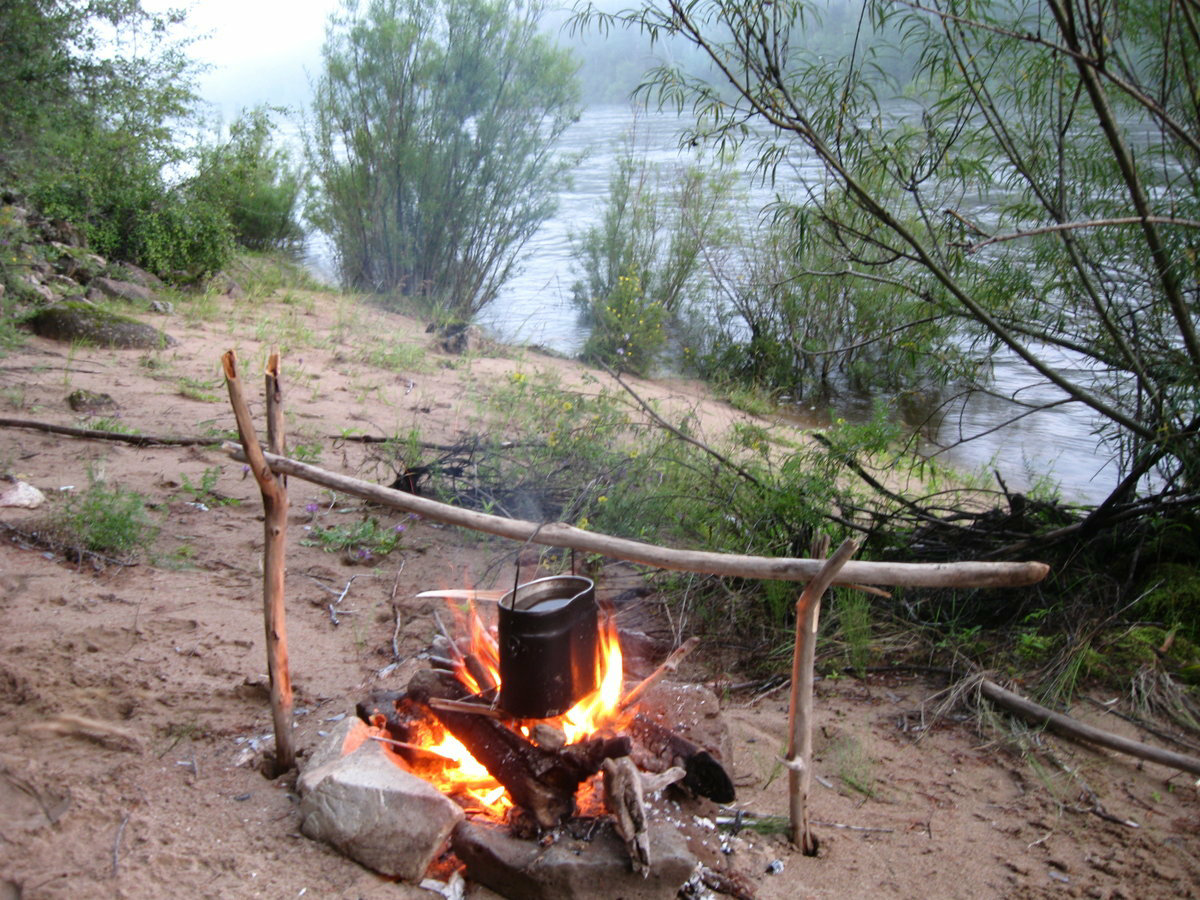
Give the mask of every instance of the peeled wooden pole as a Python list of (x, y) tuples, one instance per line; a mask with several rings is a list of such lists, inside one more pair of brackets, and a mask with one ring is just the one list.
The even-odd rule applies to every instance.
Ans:
[[(259, 485), (264, 507), (263, 603), (271, 704), (275, 735), (277, 772), (285, 772), (295, 766), (295, 752), (293, 732), (293, 694), (290, 678), (284, 605), (284, 583), (287, 495), (281, 477), (276, 475), (267, 463), (255, 431), (252, 418), (241, 389), (235, 352), (230, 350), (223, 355), (222, 362), (230, 397), (246, 459)], [(268, 418), (276, 424), (268, 430), (274, 442), (282, 443), (282, 396), (279, 381), (279, 353), (272, 353), (267, 368)]]
[[(520, 541), (597, 553), (660, 568), (725, 576), (806, 582), (814, 578), (823, 566), (822, 560), (778, 558), (672, 549), (576, 528), (563, 523), (537, 523), (474, 512), (332, 472), (284, 457), (266, 454), (266, 462), (275, 471), (390, 507), (414, 513), (430, 519)], [(849, 561), (839, 575), (838, 583), (920, 587), (1011, 587), (1031, 585), (1043, 580), (1050, 568), (1041, 562), (988, 562), (898, 563)], [(222, 448), (234, 458), (247, 459), (240, 446), (226, 441)]]
[(789, 804), (790, 840), (807, 856), (817, 855), (817, 841), (810, 828), (808, 814), (808, 797), (811, 786), (812, 766), (813, 676), (820, 601), (822, 596), (859, 546), (857, 539), (847, 539), (824, 564), (814, 579), (806, 584), (796, 604), (796, 626), (792, 673), (789, 721), (789, 741), (785, 763), (789, 770)]

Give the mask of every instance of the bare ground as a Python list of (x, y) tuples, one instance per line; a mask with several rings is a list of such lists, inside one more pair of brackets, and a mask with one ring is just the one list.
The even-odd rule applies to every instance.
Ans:
[[(0, 428), (0, 467), (51, 494), (88, 485), (89, 471), (146, 496), (162, 529), (138, 566), (67, 562), (20, 535), (37, 527), (44, 511), (1, 510), (0, 521), (15, 528), (0, 540), (0, 897), (433, 897), (414, 886), (391, 883), (301, 835), (291, 779), (268, 780), (254, 768), (252, 746), (270, 734), (260, 600), (261, 509), (257, 489), (240, 466), (215, 449), (132, 446)], [(1200, 894), (1200, 805), (1194, 780), (1156, 766), (1045, 739), (1072, 774), (1038, 770), (950, 718), (921, 729), (920, 710), (941, 685), (892, 673), (866, 681), (826, 680), (817, 685), (816, 785), (812, 808), (822, 849), (818, 858), (800, 857), (778, 837), (741, 832), (724, 861), (754, 883), (759, 897), (1182, 897)], [(76, 388), (110, 393), (120, 406), (108, 415), (145, 434), (189, 435), (234, 427), (219, 375), (220, 352), (236, 346), (248, 372), (259, 373), (268, 342), (283, 343), (291, 441), (322, 445), (322, 466), (386, 481), (386, 473), (365, 465), (361, 448), (329, 439), (350, 429), (388, 435), (417, 427), (425, 441), (451, 440), (480, 430), (478, 396), (509, 373), (553, 369), (568, 383), (583, 383), (578, 365), (497, 347), (463, 359), (417, 350), (412, 370), (364, 363), (365, 350), (384, 336), (390, 347), (421, 348), (430, 342), (419, 322), (365, 310), (333, 296), (295, 291), (260, 303), (217, 299), (203, 314), (156, 318), (181, 343), (160, 353), (71, 347), (37, 338), (0, 361), (0, 415), (79, 425), (64, 397)], [(288, 552), (288, 628), (302, 753), (369, 688), (404, 684), (434, 632), (434, 604), (413, 599), (427, 587), (492, 586), (512, 576), (511, 548), (501, 541), (411, 521), (402, 546), (373, 567), (349, 566), (338, 556), (301, 543), (312, 521), (353, 521), (361, 509), (293, 479)], [(740, 807), (762, 815), (786, 815), (786, 778), (777, 762), (786, 730), (786, 694), (726, 696)], [(693, 407), (705, 429), (718, 429), (739, 415), (690, 384), (640, 383), (639, 390)], [(198, 505), (183, 484), (199, 485), (216, 466), (216, 491), (239, 503)], [(1103, 727), (1148, 739), (1082, 702), (1073, 712)], [(737, 676), (708, 669), (701, 650), (690, 677)], [(245, 376), (259, 416), (258, 377)], [(350, 583), (336, 620), (328, 605)], [(653, 621), (657, 598), (650, 596), (641, 611)], [(393, 637), (402, 662), (383, 676), (393, 658)], [(493, 896), (473, 885), (469, 897)]]

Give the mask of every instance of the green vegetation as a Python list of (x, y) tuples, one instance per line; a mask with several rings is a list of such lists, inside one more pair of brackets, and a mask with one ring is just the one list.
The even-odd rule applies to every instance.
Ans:
[[(801, 196), (777, 200), (789, 290), (768, 302), (766, 319), (776, 333), (764, 355), (747, 346), (744, 366), (779, 378), (794, 366), (828, 365), (803, 354), (841, 356), (866, 338), (884, 350), (855, 351), (869, 368), (873, 357), (904, 358), (932, 383), (971, 375), (956, 363), (952, 345), (966, 343), (982, 370), (968, 385), (986, 385), (989, 360), (1002, 351), (1024, 366), (1030, 384), (1052, 384), (1062, 393), (1034, 407), (1069, 401), (1092, 412), (1124, 478), (1089, 522), (1090, 531), (1134, 514), (1170, 516), (1200, 501), (1200, 443), (1194, 413), (1200, 393), (1200, 341), (1192, 312), (1200, 289), (1194, 273), (1200, 202), (1195, 180), (1200, 156), (1196, 56), (1200, 46), (1191, 16), (1149, 0), (1114, 6), (1053, 0), (1034, 6), (1015, 0), (957, 0), (935, 10), (869, 0), (852, 44), (806, 46), (804, 30), (835, 7), (820, 2), (675, 4), (645, 2), (611, 15), (588, 6), (575, 24), (637, 31), (656, 41), (684, 40), (710, 59), (712, 75), (666, 63), (643, 83), (643, 97), (696, 116), (682, 140), (725, 150), (746, 148), (766, 181), (815, 163), (821, 171)], [(832, 328), (813, 329), (788, 306), (792, 283), (805, 303), (817, 288), (818, 324), (833, 315)], [(797, 358), (779, 360), (788, 339)], [(743, 321), (752, 346), (756, 320)], [(1145, 21), (1135, 34), (1122, 23)], [(1062, 352), (1078, 361), (1063, 369)]]
[(142, 553), (154, 538), (158, 530), (152, 521), (140, 494), (117, 485), (111, 486), (91, 474), (88, 489), (67, 496), (63, 507), (54, 514), (48, 523), (53, 542), (71, 554), (81, 557), (88, 553), (112, 557), (121, 562), (133, 561)]
[(198, 484), (193, 484), (186, 474), (181, 475), (180, 492), (190, 497), (193, 502), (203, 504), (210, 507), (221, 506), (233, 506), (241, 503), (238, 499), (224, 495), (216, 490), (222, 472), (221, 467), (215, 465), (204, 469)]
[(406, 299), (420, 309), (446, 321), (465, 321), (491, 301), (510, 274), (525, 242), (554, 209), (554, 193), (568, 165), (551, 154), (556, 140), (576, 115), (577, 86), (570, 57), (537, 31), (541, 5), (497, 0), (371, 0), (362, 4), (350, 0), (333, 20), (315, 98), (308, 154), (319, 189), (313, 197), (311, 220), (333, 240), (344, 283), (354, 289)]
[[(378, 519), (372, 516), (351, 524), (327, 525), (312, 525), (309, 536), (300, 542), (307, 546), (317, 546), (331, 553), (343, 553), (347, 561), (356, 564), (370, 565), (400, 546), (406, 526), (402, 523), (391, 525), (381, 524)], [(310, 504), (309, 513), (315, 516), (319, 510), (315, 504)]]
[[(185, 135), (195, 130), (200, 118), (195, 86), (196, 64), (187, 54), (187, 43), (171, 36), (183, 13), (151, 13), (136, 0), (13, 0), (0, 18), (0, 149), (0, 184), (24, 198), (48, 221), (65, 223), (58, 239), (70, 245), (82, 239), (90, 250), (111, 259), (135, 263), (173, 281), (199, 280), (227, 265), (239, 238), (249, 246), (275, 245), (296, 235), (294, 211), (299, 182), (270, 143), (270, 123), (262, 110), (250, 113), (231, 129), (230, 141), (208, 148), (191, 146)], [(200, 170), (195, 178), (175, 176), (191, 166)]]
[(590, 333), (581, 355), (585, 360), (640, 374), (648, 373), (666, 344), (670, 319), (682, 313), (685, 303), (705, 316), (713, 286), (704, 261), (720, 241), (728, 239), (730, 176), (693, 166), (672, 178), (635, 154), (635, 132), (631, 132), (613, 171), (602, 219), (575, 240), (575, 257), (584, 277), (573, 286), (572, 301), (584, 314)]

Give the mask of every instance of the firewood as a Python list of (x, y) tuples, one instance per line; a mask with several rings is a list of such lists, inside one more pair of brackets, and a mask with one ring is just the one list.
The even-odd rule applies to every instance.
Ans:
[[(430, 708), (431, 713), (448, 729), (508, 792), (514, 803), (528, 812), (540, 828), (552, 828), (575, 811), (575, 794), (579, 784), (598, 770), (606, 754), (628, 753), (629, 743), (618, 739), (599, 738), (566, 747), (556, 752), (539, 747), (500, 721), (471, 714)], [(433, 670), (422, 670), (409, 682), (408, 699), (425, 704), (432, 698), (461, 700), (468, 695), (465, 687), (455, 679)]]
[(602, 764), (605, 805), (614, 816), (617, 831), (625, 843), (634, 872), (648, 876), (651, 864), (645, 805), (641, 782), (637, 768), (627, 756), (616, 759), (607, 759)]
[(636, 739), (651, 753), (669, 766), (677, 765), (686, 771), (683, 784), (695, 793), (721, 803), (729, 803), (735, 799), (735, 791), (731, 778), (719, 760), (708, 750), (640, 714), (632, 717), (627, 726)]

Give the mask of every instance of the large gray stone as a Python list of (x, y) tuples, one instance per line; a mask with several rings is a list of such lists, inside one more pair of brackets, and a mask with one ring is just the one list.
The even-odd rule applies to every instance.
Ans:
[(609, 820), (600, 823), (587, 840), (574, 838), (560, 829), (557, 840), (548, 846), (511, 836), (503, 829), (465, 821), (455, 829), (452, 841), (453, 850), (466, 865), (467, 877), (512, 900), (672, 900), (698, 864), (678, 830), (663, 822), (649, 822), (651, 868), (646, 878), (633, 872), (625, 846)]
[(302, 795), (307, 793), (331, 771), (328, 765), (357, 750), (373, 733), (378, 733), (378, 729), (373, 729), (356, 716), (347, 716), (307, 755), (301, 774), (297, 781), (297, 789)]
[(26, 320), (26, 324), (34, 333), (46, 338), (67, 342), (80, 341), (106, 347), (157, 349), (177, 345), (175, 339), (153, 327), (132, 319), (76, 302), (65, 302), (38, 311)]
[(149, 303), (155, 299), (155, 293), (147, 287), (131, 282), (117, 280), (105, 277), (92, 278), (88, 289), (94, 289), (104, 296), (117, 299)]
[(355, 752), (320, 767), (324, 771), (301, 800), (302, 832), (309, 837), (329, 843), (345, 855), (382, 874), (410, 881), (419, 881), (431, 861), (438, 855), (456, 824), (464, 819), (463, 810), (425, 781), (406, 770), (403, 760), (378, 742), (367, 740)]

